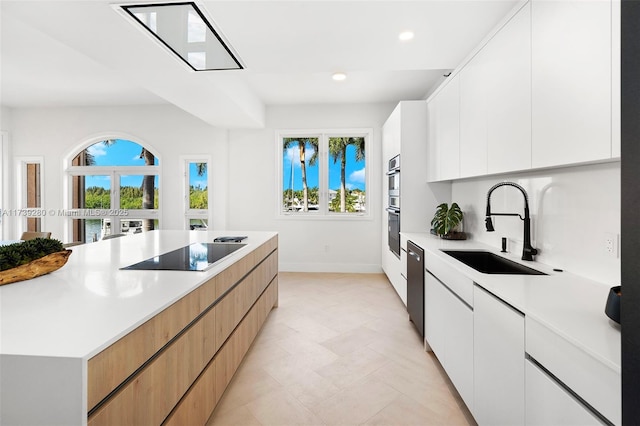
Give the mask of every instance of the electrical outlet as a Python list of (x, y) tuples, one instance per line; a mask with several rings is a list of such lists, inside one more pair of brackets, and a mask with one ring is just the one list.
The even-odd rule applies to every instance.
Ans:
[(612, 257), (617, 258), (618, 256), (618, 234), (606, 233), (604, 235), (604, 249), (605, 253)]

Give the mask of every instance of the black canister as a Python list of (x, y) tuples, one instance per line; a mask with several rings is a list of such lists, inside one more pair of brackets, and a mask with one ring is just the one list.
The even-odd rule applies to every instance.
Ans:
[(620, 324), (620, 306), (621, 290), (621, 286), (615, 286), (610, 289), (607, 300), (605, 310), (606, 315), (612, 320), (619, 324)]

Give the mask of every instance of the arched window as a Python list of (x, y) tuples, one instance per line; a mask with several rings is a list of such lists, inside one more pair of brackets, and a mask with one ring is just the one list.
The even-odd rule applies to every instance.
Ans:
[(92, 242), (108, 237), (138, 233), (159, 228), (159, 180), (160, 168), (158, 158), (152, 151), (137, 143), (126, 139), (104, 139), (86, 146), (72, 158), (68, 166), (69, 186), (68, 209), (65, 214), (69, 216), (73, 242)]

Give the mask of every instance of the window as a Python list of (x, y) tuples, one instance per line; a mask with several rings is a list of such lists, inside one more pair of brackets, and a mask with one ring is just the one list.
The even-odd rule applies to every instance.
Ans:
[(96, 142), (77, 153), (72, 159), (67, 171), (69, 178), (69, 187), (68, 208), (64, 214), (69, 217), (72, 241), (89, 242), (99, 240), (109, 235), (138, 233), (159, 228), (159, 175), (160, 171), (158, 157), (149, 150), (138, 143), (122, 139), (109, 139)]
[(351, 130), (308, 132), (282, 132), (276, 137), (281, 160), (279, 190), (279, 209), (281, 215), (314, 216), (368, 216), (366, 191), (368, 178), (366, 164), (366, 147), (371, 138), (371, 130)]
[(43, 217), (42, 210), (43, 204), (44, 184), (43, 165), (45, 160), (41, 157), (19, 157), (17, 160), (17, 167), (19, 176), (17, 189), (18, 199), (18, 208), (25, 213), (18, 219), (17, 228), (17, 237), (26, 231), (39, 232), (43, 230)]
[(210, 157), (206, 156), (189, 158), (183, 157), (185, 182), (184, 187), (184, 197), (185, 225), (187, 229), (194, 230), (207, 230), (209, 226), (209, 171)]
[[(8, 166), (7, 168), (8, 157), (7, 153), (8, 149), (8, 136), (7, 132), (0, 132), (0, 210), (7, 209), (8, 207)], [(7, 235), (8, 229), (8, 224), (6, 219), (0, 214), (0, 240), (6, 239), (5, 235)]]

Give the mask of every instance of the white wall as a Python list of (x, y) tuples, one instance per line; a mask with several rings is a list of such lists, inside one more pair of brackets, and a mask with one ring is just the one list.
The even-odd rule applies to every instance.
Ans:
[[(393, 104), (374, 105), (345, 105), (269, 107), (267, 111), (267, 127), (261, 130), (230, 130), (229, 159), (229, 204), (228, 221), (229, 229), (248, 230), (271, 230), (279, 232), (281, 270), (296, 271), (373, 272), (380, 272), (381, 228), (381, 126), (393, 109)], [(336, 219), (328, 220), (314, 220), (278, 216), (278, 193), (281, 189), (277, 180), (278, 150), (275, 139), (276, 131), (282, 129), (298, 129), (351, 128), (373, 128), (373, 140), (366, 148), (367, 169), (370, 176), (367, 194), (370, 198), (371, 219), (361, 220)]]
[[(13, 158), (38, 155), (44, 157), (44, 209), (65, 209), (63, 202), (63, 159), (84, 142), (92, 138), (114, 135), (129, 135), (133, 141), (148, 144), (159, 158), (159, 162), (162, 169), (160, 194), (162, 229), (183, 229), (184, 223), (181, 197), (183, 181), (179, 156), (187, 154), (212, 154), (213, 160), (211, 171), (215, 185), (213, 193), (214, 229), (226, 228), (226, 215), (227, 143), (227, 132), (213, 127), (173, 106), (122, 106), (112, 107), (12, 109), (9, 132)], [(63, 234), (65, 218), (48, 216), (43, 219), (42, 228), (52, 232), (52, 237), (67, 241), (68, 237)], [(17, 237), (14, 224), (7, 238)], [(13, 160), (11, 166), (15, 177), (15, 165)], [(15, 207), (16, 194), (12, 194), (12, 199)]]
[[(44, 208), (63, 210), (63, 159), (82, 143), (96, 136), (129, 135), (132, 140), (149, 144), (158, 156), (162, 167), (160, 200), (163, 213), (161, 226), (166, 229), (180, 229), (183, 225), (180, 194), (182, 190), (180, 155), (195, 154), (208, 154), (212, 155), (214, 229), (245, 230), (272, 230), (280, 233), (280, 262), (283, 270), (368, 272), (380, 272), (381, 222), (381, 185), (380, 155), (381, 127), (393, 108), (394, 104), (363, 105), (270, 107), (267, 112), (267, 128), (258, 130), (225, 130), (217, 129), (172, 106), (146, 106), (67, 108), (9, 109), (7, 125), (12, 147), (11, 168), (17, 156), (44, 156), (45, 191)], [(373, 139), (367, 148), (370, 206), (372, 217), (365, 220), (305, 220), (277, 217), (278, 193), (276, 189), (277, 163), (275, 132), (280, 129), (355, 128), (373, 128)], [(42, 227), (53, 232), (53, 237), (66, 241), (63, 231), (63, 217), (45, 217)], [(8, 238), (16, 237), (10, 230)], [(15, 204), (16, 193), (11, 198)]]
[[(532, 221), (532, 245), (540, 250), (537, 261), (613, 286), (620, 284), (620, 258), (607, 254), (604, 249), (605, 233), (619, 235), (621, 231), (620, 220), (620, 162), (601, 164), (491, 177), (455, 182), (452, 186), (452, 200), (458, 203), (464, 211), (464, 230), (472, 234), (472, 238), (497, 248), (501, 247), (501, 237), (509, 238), (509, 252), (521, 255), (522, 249), (523, 228), (522, 221), (516, 217), (493, 217), (495, 233), (485, 232), (486, 193), (494, 184), (503, 181), (513, 181), (524, 187), (528, 194)], [(508, 187), (502, 187), (495, 190), (491, 198), (492, 212), (513, 212), (523, 214), (524, 200), (519, 190)]]

